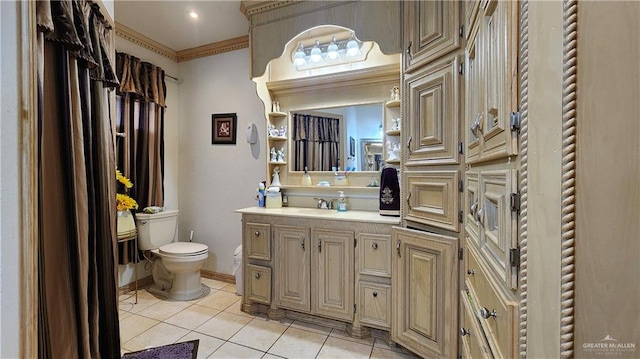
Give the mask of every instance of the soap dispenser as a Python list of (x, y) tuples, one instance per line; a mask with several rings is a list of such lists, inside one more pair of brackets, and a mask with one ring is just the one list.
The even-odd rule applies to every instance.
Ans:
[(344, 195), (344, 191), (338, 191), (339, 195), (337, 206), (337, 211), (340, 212), (345, 212), (347, 211), (347, 207), (346, 198)]
[(311, 186), (312, 184), (311, 176), (310, 175), (307, 170), (307, 168), (305, 165), (304, 172), (302, 179), (302, 185), (305, 186)]

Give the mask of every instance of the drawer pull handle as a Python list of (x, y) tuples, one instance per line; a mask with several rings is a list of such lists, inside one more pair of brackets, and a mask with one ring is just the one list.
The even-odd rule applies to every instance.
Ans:
[(378, 295), (378, 293), (376, 292), (374, 292), (372, 293), (373, 297), (377, 297)]
[(477, 200), (470, 208), (470, 214), (473, 216), (475, 216), (478, 205)]
[(470, 329), (465, 329), (463, 326), (462, 328), (461, 326), (460, 331), (461, 336), (470, 335), (471, 333)]
[(261, 275), (260, 273), (256, 273), (255, 276), (256, 279), (260, 279)]
[(318, 248), (319, 253), (321, 253), (322, 249), (322, 241), (323, 240), (319, 239)]
[(145, 224), (147, 224), (147, 220), (141, 220), (140, 223), (144, 225)]
[(480, 224), (484, 225), (483, 220), (484, 209), (483, 208), (479, 208), (481, 209), (478, 209), (476, 216), (477, 219)]
[(301, 244), (302, 249), (304, 252), (305, 248), (305, 237), (302, 237)]
[(378, 247), (377, 243), (373, 243), (372, 246), (372, 247), (375, 251)]
[(475, 275), (475, 270), (473, 269), (469, 269), (467, 272), (468, 275)]
[(257, 231), (253, 234), (257, 237), (261, 236), (260, 235), (260, 233), (261, 232)]
[(412, 209), (410, 201), (410, 199), (412, 195), (413, 194), (409, 191), (408, 195), (406, 200), (409, 211), (410, 210)]
[(495, 318), (497, 318), (497, 313), (495, 309), (491, 311), (485, 307), (482, 307), (480, 311), (481, 316), (485, 319), (488, 319), (492, 317)]
[(410, 136), (407, 142), (406, 146), (409, 154), (412, 154), (411, 145), (412, 140), (412, 136)]
[(401, 240), (398, 240), (397, 242), (396, 249), (398, 257), (401, 257)]

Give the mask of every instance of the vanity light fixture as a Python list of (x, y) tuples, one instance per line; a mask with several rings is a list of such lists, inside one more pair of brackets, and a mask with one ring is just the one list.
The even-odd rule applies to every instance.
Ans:
[(317, 39), (312, 46), (306, 47), (301, 42), (294, 52), (292, 58), (293, 65), (297, 67), (309, 68), (344, 63), (356, 60), (362, 55), (361, 48), (362, 43), (356, 39), (352, 32), (350, 38), (338, 41), (334, 35), (329, 43), (321, 43)]

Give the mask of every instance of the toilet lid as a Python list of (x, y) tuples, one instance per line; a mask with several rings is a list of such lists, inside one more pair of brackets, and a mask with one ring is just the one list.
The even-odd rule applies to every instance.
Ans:
[(208, 247), (204, 244), (189, 242), (174, 242), (160, 247), (159, 250), (162, 253), (173, 255), (179, 255), (186, 256), (197, 255), (208, 251)]

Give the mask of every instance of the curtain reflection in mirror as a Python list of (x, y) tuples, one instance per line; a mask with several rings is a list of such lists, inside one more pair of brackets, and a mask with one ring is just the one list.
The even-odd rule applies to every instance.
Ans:
[(303, 114), (292, 113), (292, 117), (294, 146), (293, 150), (294, 166), (294, 171), (301, 171), (306, 168), (311, 171), (329, 171), (340, 166), (339, 160), (340, 152), (340, 126), (339, 119)]

